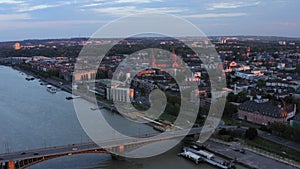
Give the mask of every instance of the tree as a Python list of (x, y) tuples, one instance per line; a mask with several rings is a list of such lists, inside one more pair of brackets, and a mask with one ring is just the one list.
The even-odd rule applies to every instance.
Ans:
[(107, 78), (107, 73), (104, 71), (106, 70), (100, 69), (99, 68), (96, 74), (96, 79), (103, 79)]
[(220, 135), (228, 135), (230, 133), (224, 128), (223, 128), (217, 133)]
[(122, 74), (120, 75), (118, 80), (124, 82), (126, 79), (126, 75)]
[(230, 102), (235, 102), (236, 101), (236, 97), (234, 93), (232, 92), (230, 92), (227, 97), (227, 101)]
[(264, 80), (260, 79), (259, 79), (257, 83), (257, 87), (261, 88), (266, 86), (266, 82)]
[(296, 73), (300, 74), (300, 64), (297, 64), (296, 67), (296, 71), (295, 69)]
[(285, 102), (288, 103), (295, 103), (295, 100), (293, 96), (286, 96), (284, 99)]
[(257, 129), (252, 127), (250, 127), (250, 128), (246, 130), (245, 137), (250, 140), (251, 140), (255, 139), (258, 135)]
[(236, 100), (238, 103), (242, 103), (248, 100), (247, 95), (247, 93), (245, 92), (241, 92), (237, 94), (237, 100)]
[(237, 106), (234, 105), (228, 102), (226, 102), (224, 110), (224, 117), (229, 117), (229, 118), (233, 116), (233, 115), (237, 113)]
[(292, 126), (277, 122), (275, 122), (270, 125), (270, 129), (273, 131), (271, 132), (287, 139), (299, 142), (300, 140), (300, 129), (295, 127), (292, 127)]

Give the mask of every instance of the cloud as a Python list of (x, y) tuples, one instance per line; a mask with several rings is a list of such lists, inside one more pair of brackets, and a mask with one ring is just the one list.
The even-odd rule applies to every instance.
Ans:
[(114, 0), (116, 1), (111, 1), (117, 4), (126, 3), (141, 4), (146, 3), (161, 2), (163, 1), (161, 0)]
[(86, 8), (98, 6), (103, 5), (103, 3), (92, 3), (88, 4), (85, 4), (80, 7), (82, 8)]
[(136, 4), (134, 5), (140, 4), (144, 4), (156, 2), (161, 2), (164, 0), (113, 0), (109, 1), (101, 0), (94, 0), (89, 3), (85, 4), (80, 7), (85, 8), (86, 8), (98, 6), (105, 5), (109, 5), (126, 4)]
[(248, 15), (245, 13), (208, 13), (206, 14), (202, 14), (186, 15), (182, 17), (187, 18), (216, 18), (231, 17), (236, 17)]
[(62, 3), (52, 4), (41, 4), (33, 5), (27, 4), (23, 4), (16, 8), (18, 9), (15, 11), (20, 12), (28, 12), (38, 10), (46, 9), (51, 8), (58, 7), (66, 5), (72, 4), (72, 2), (60, 2)]
[(0, 4), (20, 4), (24, 3), (24, 1), (12, 0), (0, 0)]
[(97, 8), (93, 8), (92, 11), (99, 13), (114, 15), (120, 16), (125, 15), (135, 14), (142, 13), (178, 13), (183, 11), (183, 9), (173, 8), (159, 7), (161, 8), (138, 8), (134, 6), (124, 6), (122, 7), (115, 7)]
[(26, 12), (38, 10), (50, 8), (56, 7), (56, 5), (52, 5), (42, 4), (41, 5), (29, 6), (25, 6), (18, 9), (17, 8), (17, 12)]
[[(66, 20), (56, 21), (17, 21), (17, 22), (9, 20), (5, 21), (5, 20), (1, 22), (0, 23), (0, 30), (5, 30), (14, 28), (15, 29), (19, 29), (36, 28), (34, 29), (43, 28), (41, 29), (50, 28), (55, 28), (59, 29), (66, 28), (70, 28), (73, 26), (83, 25), (88, 24), (104, 24), (108, 22), (107, 20), (70, 20), (64, 21)], [(1, 17), (0, 20), (1, 21)]]
[(225, 9), (232, 9), (246, 7), (259, 5), (260, 3), (260, 1), (243, 1), (237, 2), (232, 1), (228, 2), (214, 3), (212, 3), (205, 6), (207, 6), (206, 9), (208, 10)]
[(0, 14), (0, 21), (7, 21), (22, 20), (29, 19), (31, 18), (29, 14), (24, 13), (22, 14)]
[(285, 21), (287, 22), (276, 22), (273, 24), (285, 27), (294, 27), (299, 26), (299, 23), (291, 22)]

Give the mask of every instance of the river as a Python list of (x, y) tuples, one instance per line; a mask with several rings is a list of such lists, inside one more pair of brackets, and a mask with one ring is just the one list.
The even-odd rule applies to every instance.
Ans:
[[(64, 98), (72, 94), (62, 91), (58, 91), (55, 95), (46, 91), (46, 86), (41, 85), (38, 79), (31, 81), (24, 80), (27, 75), (11, 68), (4, 66), (0, 66), (0, 127), (1, 131), (0, 144), (0, 153), (11, 152), (39, 148), (85, 142), (91, 141), (81, 127), (77, 119), (74, 109), (73, 102)], [(177, 156), (182, 146), (179, 145), (168, 152), (158, 156), (144, 159), (136, 159), (116, 160), (112, 159), (110, 155), (98, 154), (85, 154), (69, 156), (46, 161), (38, 164), (31, 167), (31, 169), (82, 169), (80, 168), (89, 169), (155, 169), (161, 168), (184, 169), (189, 169), (200, 168), (213, 169), (215, 168), (207, 164), (202, 164), (196, 165), (190, 161)], [(129, 131), (134, 135), (141, 131), (154, 132), (150, 126), (140, 124), (136, 124), (124, 119), (117, 115), (105, 110), (101, 113), (120, 127)]]

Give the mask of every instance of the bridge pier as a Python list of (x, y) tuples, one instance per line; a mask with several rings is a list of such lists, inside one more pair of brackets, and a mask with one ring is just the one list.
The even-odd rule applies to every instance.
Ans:
[(4, 166), (3, 165), (2, 163), (0, 167), (2, 168), (0, 169), (15, 169), (15, 162), (13, 161), (8, 161), (10, 162), (6, 162)]
[(199, 140), (200, 136), (200, 135), (201, 134), (197, 133), (193, 135), (194, 140), (197, 140), (195, 141)]
[(125, 159), (125, 157), (120, 156), (112, 154), (111, 155), (112, 159), (120, 161), (124, 161)]
[(15, 169), (15, 162), (13, 161), (9, 161), (8, 164), (8, 169)]

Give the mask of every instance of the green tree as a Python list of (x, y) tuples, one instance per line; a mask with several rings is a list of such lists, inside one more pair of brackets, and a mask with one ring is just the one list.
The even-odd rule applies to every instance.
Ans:
[(296, 100), (295, 100), (293, 96), (286, 96), (284, 99), (285, 102), (288, 103), (295, 103)]
[(264, 80), (260, 79), (259, 79), (257, 83), (257, 87), (261, 88), (266, 86), (266, 82)]
[(119, 78), (119, 82), (120, 81), (124, 82), (126, 79), (126, 75), (122, 74), (121, 74)]
[(293, 127), (282, 123), (276, 122), (275, 122), (270, 125), (270, 129), (272, 130), (272, 133), (276, 134), (284, 138), (295, 141), (300, 141), (300, 128)]
[(246, 92), (241, 92), (237, 94), (237, 98), (236, 102), (241, 103), (242, 103), (248, 100)]
[(257, 129), (252, 127), (250, 127), (250, 128), (246, 130), (245, 137), (250, 140), (251, 140), (255, 139), (258, 135)]
[(237, 106), (234, 105), (228, 102), (226, 102), (224, 110), (224, 112), (223, 116), (226, 117), (230, 118), (235, 114), (237, 113)]
[(224, 128), (223, 128), (217, 133), (220, 135), (228, 135), (230, 133)]
[(107, 72), (104, 71), (106, 70), (100, 69), (99, 68), (96, 74), (96, 79), (103, 79), (107, 78)]
[(236, 102), (236, 97), (234, 93), (232, 92), (228, 94), (227, 97), (227, 101), (230, 102)]
[(296, 73), (300, 74), (300, 64), (297, 64), (296, 67), (296, 71), (295, 69)]

